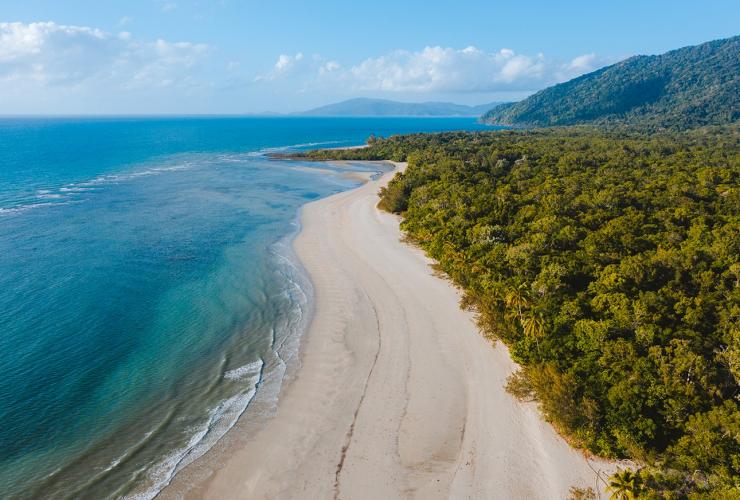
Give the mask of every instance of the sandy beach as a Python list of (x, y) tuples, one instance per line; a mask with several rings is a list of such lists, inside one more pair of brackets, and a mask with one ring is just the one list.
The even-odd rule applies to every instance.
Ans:
[(394, 173), (389, 173), (356, 189), (305, 205), (302, 214), (302, 230), (293, 244), (315, 287), (315, 313), (302, 346), (300, 367), (283, 389), (275, 415), (203, 481), (185, 495), (192, 498), (297, 499), (487, 498), (566, 499), (571, 486), (598, 487), (596, 471), (610, 472), (614, 465), (590, 459), (571, 447), (541, 418), (534, 404), (521, 404), (504, 391), (505, 380), (515, 367), (502, 344), (493, 344), (478, 333), (472, 313), (459, 309), (459, 292), (431, 271), (431, 262), (420, 250), (401, 242), (398, 217), (377, 210), (378, 190)]

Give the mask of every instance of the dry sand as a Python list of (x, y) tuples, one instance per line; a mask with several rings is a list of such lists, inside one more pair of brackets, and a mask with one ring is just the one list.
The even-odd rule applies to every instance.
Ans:
[(422, 251), (402, 243), (398, 217), (377, 210), (377, 191), (393, 174), (388, 174), (360, 188), (309, 204), (302, 210), (302, 231), (293, 244), (315, 287), (315, 314), (302, 346), (301, 364), (292, 380), (283, 389), (275, 416), (227, 458), (209, 478), (188, 493), (188, 497), (222, 499), (383, 499), (408, 498), (503, 499), (522, 498), (565, 499), (571, 486), (594, 487), (597, 483), (596, 470), (613, 471), (613, 465), (588, 459), (571, 447), (540, 417), (534, 404), (520, 404), (504, 391), (505, 380), (515, 367), (502, 344), (493, 345), (478, 333), (471, 313), (458, 309), (459, 293), (446, 281), (434, 275)]

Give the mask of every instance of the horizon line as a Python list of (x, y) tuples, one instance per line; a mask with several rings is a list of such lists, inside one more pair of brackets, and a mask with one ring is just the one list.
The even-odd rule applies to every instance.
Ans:
[(17, 118), (165, 118), (169, 117), (178, 118), (206, 118), (210, 117), (217, 118), (339, 118), (478, 118), (483, 115), (311, 115), (300, 112), (281, 113), (273, 112), (265, 112), (263, 113), (133, 113), (129, 114), (107, 113), (51, 113), (47, 114), (37, 113), (0, 114), (0, 119)]

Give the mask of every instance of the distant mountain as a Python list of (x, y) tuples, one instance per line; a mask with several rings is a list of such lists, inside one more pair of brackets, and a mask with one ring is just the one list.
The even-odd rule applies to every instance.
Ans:
[(307, 116), (411, 116), (422, 117), (463, 116), (478, 117), (500, 103), (491, 103), (475, 106), (471, 106), (442, 102), (407, 103), (381, 99), (358, 98), (320, 107), (296, 114)]
[(635, 56), (618, 63), (541, 91), (519, 102), (499, 105), (484, 115), (482, 121), (492, 124), (530, 126), (549, 126), (591, 123), (624, 123), (673, 128), (687, 128), (711, 124), (722, 124), (737, 121), (740, 116), (740, 35), (730, 38), (679, 49), (657, 56)]

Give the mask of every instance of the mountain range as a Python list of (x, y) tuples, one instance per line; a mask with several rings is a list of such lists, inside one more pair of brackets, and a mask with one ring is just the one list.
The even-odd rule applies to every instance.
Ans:
[(628, 124), (664, 128), (688, 128), (706, 125), (732, 123), (740, 119), (740, 35), (675, 50), (656, 56), (635, 56), (618, 63), (540, 91), (519, 102), (498, 105), (483, 116), (482, 121), (491, 124), (532, 127), (583, 124)]
[(478, 117), (501, 103), (496, 102), (473, 106), (444, 102), (432, 102), (410, 103), (382, 99), (362, 98), (357, 98), (331, 104), (295, 114), (303, 116), (405, 116), (428, 117)]

